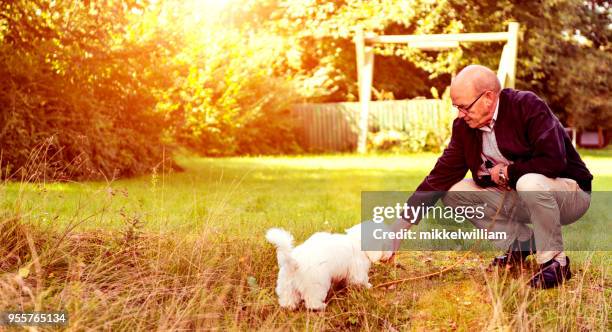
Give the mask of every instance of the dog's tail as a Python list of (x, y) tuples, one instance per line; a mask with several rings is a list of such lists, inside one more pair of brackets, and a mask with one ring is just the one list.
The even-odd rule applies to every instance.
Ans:
[(277, 256), (278, 262), (280, 266), (287, 266), (292, 268), (296, 268), (297, 264), (291, 256), (291, 251), (293, 248), (293, 239), (292, 235), (288, 232), (282, 229), (278, 228), (270, 228), (266, 233), (266, 237), (267, 241), (275, 245), (277, 249)]

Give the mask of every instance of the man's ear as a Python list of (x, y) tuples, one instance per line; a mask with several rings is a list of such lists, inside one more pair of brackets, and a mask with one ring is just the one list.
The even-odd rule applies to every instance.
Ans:
[(489, 107), (493, 107), (495, 105), (497, 97), (497, 94), (493, 91), (487, 91), (488, 96), (487, 97), (487, 101), (489, 105)]

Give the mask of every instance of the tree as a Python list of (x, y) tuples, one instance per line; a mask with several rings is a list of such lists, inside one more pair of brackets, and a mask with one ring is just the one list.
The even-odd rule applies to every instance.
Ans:
[(167, 53), (172, 51), (172, 37), (160, 29), (152, 30), (155, 9), (142, 1), (80, 1), (11, 1), (0, 3), (0, 74), (0, 141), (2, 177), (25, 175), (29, 180), (46, 179), (96, 178), (134, 175), (149, 171), (163, 162), (164, 146), (160, 134), (165, 126), (164, 117), (154, 112), (155, 100), (152, 92), (164, 86), (164, 59)]
[[(323, 87), (308, 97), (312, 101), (336, 101), (355, 100), (357, 94), (354, 49), (351, 39), (356, 26), (361, 25), (365, 30), (381, 34), (413, 34), (506, 31), (508, 21), (519, 21), (521, 28), (517, 74), (517, 87), (534, 91), (544, 98), (564, 122), (579, 127), (590, 127), (596, 124), (610, 127), (610, 54), (609, 50), (611, 9), (608, 1), (555, 0), (533, 1), (506, 0), (498, 1), (448, 0), (442, 1), (397, 0), (383, 1), (314, 1), (268, 0), (266, 10), (258, 19), (250, 18), (247, 22), (267, 22), (256, 24), (245, 24), (247, 28), (265, 29), (293, 40), (293, 54), (299, 54), (299, 62), (287, 68), (305, 76), (304, 82), (314, 81)], [(461, 49), (441, 52), (425, 52), (412, 50), (401, 46), (383, 46), (376, 48), (379, 55), (375, 62), (375, 80), (373, 84), (375, 90), (392, 92), (395, 98), (407, 98), (422, 95), (428, 96), (431, 85), (439, 90), (448, 86), (451, 74), (470, 63), (478, 63), (497, 68), (501, 52), (500, 44), (463, 44)]]

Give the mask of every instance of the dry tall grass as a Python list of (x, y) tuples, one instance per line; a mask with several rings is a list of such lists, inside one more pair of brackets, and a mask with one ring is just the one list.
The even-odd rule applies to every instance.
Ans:
[[(193, 239), (178, 238), (170, 235), (161, 236), (142, 233), (130, 223), (123, 232), (94, 231), (83, 233), (63, 233), (52, 230), (36, 228), (15, 217), (0, 221), (0, 295), (0, 308), (4, 310), (68, 310), (71, 329), (134, 330), (171, 330), (214, 329), (234, 320), (237, 327), (256, 317), (265, 317), (275, 310), (274, 301), (271, 292), (261, 292), (248, 286), (244, 273), (253, 269), (245, 258), (237, 256), (230, 243), (212, 243), (206, 234)], [(275, 267), (270, 264), (266, 268), (271, 270)], [(257, 314), (251, 318), (246, 313)]]
[[(390, 330), (409, 329), (461, 330), (466, 328), (484, 330), (538, 330), (542, 328), (570, 331), (609, 330), (610, 281), (608, 267), (590, 265), (590, 258), (580, 267), (570, 285), (555, 294), (535, 291), (525, 287), (526, 277), (512, 277), (508, 274), (489, 274), (484, 271), (484, 259), (475, 254), (458, 270), (416, 282), (377, 290), (348, 289), (334, 295), (330, 309), (326, 313), (292, 312), (279, 309), (273, 291), (276, 269), (273, 250), (258, 237), (248, 241), (223, 241), (213, 233), (204, 233), (192, 237), (144, 233), (136, 221), (128, 218), (122, 231), (63, 232), (30, 224), (17, 217), (5, 216), (0, 223), (0, 310), (66, 310), (69, 314), (69, 330), (122, 330), (126, 331), (171, 330), (336, 329)], [(448, 252), (428, 253), (400, 253), (395, 265), (378, 265), (371, 272), (374, 284), (420, 271), (437, 270), (430, 261), (448, 261), (457, 255)]]

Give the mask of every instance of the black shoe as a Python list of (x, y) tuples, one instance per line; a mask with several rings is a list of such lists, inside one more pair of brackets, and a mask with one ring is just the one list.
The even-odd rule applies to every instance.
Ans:
[(494, 258), (490, 266), (491, 268), (496, 267), (505, 267), (522, 266), (528, 256), (536, 252), (535, 247), (535, 240), (533, 236), (529, 240), (521, 242), (516, 239), (509, 249), (503, 254)]
[(536, 288), (540, 288), (545, 289), (557, 287), (565, 281), (571, 279), (572, 273), (571, 275), (569, 257), (566, 257), (567, 264), (565, 266), (561, 266), (560, 263), (553, 259), (541, 265), (538, 272), (531, 278), (530, 283), (531, 287)]
[(531, 253), (520, 251), (509, 251), (504, 254), (495, 257), (490, 265), (492, 267), (498, 267), (502, 268), (509, 267), (521, 266), (525, 261), (527, 257)]

